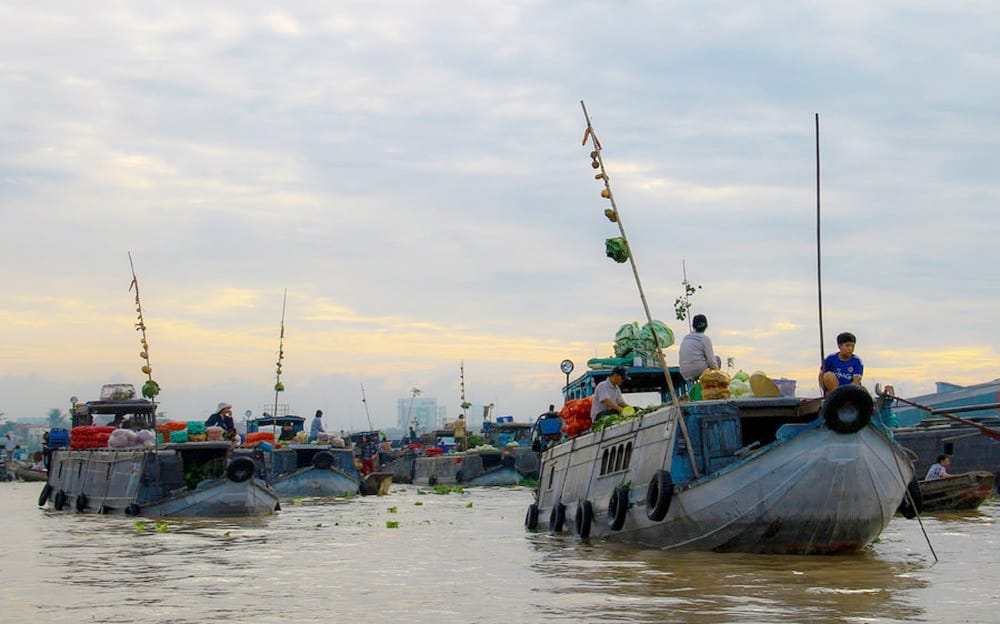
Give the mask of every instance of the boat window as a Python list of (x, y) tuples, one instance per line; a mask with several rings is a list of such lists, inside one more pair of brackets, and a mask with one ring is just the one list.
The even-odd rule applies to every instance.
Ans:
[(617, 459), (617, 447), (612, 447), (610, 450), (607, 472), (613, 472), (616, 470), (615, 466)]
[(548, 479), (548, 485), (547, 489), (551, 490), (554, 478), (554, 466), (550, 468), (550, 471)]
[(623, 469), (628, 469), (630, 465), (630, 461), (632, 452), (632, 443), (628, 442), (625, 447), (623, 466)]
[(607, 473), (608, 467), (609, 452), (608, 449), (604, 449), (602, 456), (601, 466), (600, 470), (600, 474), (603, 475)]
[(950, 455), (954, 455), (954, 443), (952, 442), (945, 442), (944, 445), (944, 454)]
[(617, 448), (617, 450), (614, 469), (616, 472), (621, 470), (623, 462), (624, 456), (624, 449), (620, 444)]

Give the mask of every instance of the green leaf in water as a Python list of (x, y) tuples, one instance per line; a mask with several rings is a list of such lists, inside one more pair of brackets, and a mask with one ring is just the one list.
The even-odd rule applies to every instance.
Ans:
[(397, 521), (386, 521), (386, 527), (390, 529), (394, 529), (399, 527), (399, 522)]
[(143, 521), (136, 521), (134, 525), (134, 528), (135, 532), (139, 533), (145, 530), (147, 524)]
[(397, 513), (397, 506), (393, 506), (391, 507), (390, 507), (386, 510), (390, 513)]
[(155, 530), (159, 533), (163, 533), (167, 532), (168, 528), (168, 524), (165, 522), (158, 522), (155, 526)]

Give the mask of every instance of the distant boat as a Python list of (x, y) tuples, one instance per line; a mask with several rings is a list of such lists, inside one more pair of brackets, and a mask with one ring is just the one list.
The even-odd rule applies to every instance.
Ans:
[(91, 425), (95, 416), (114, 416), (116, 420), (124, 418), (133, 428), (150, 430), (153, 426), (156, 404), (145, 399), (123, 398), (136, 396), (133, 388), (127, 384), (112, 384), (102, 390), (103, 399), (75, 405), (72, 411), (74, 426), (72, 431), (51, 429), (48, 444), (48, 478), (37, 503), (55, 510), (153, 517), (229, 517), (267, 515), (279, 509), (277, 494), (256, 476), (257, 466), (251, 458), (234, 454), (232, 444), (227, 441), (181, 442), (117, 448), (107, 446), (109, 434), (117, 428)]
[(987, 471), (974, 471), (931, 480), (923, 480), (919, 482), (922, 501), (922, 512), (934, 512), (972, 510), (977, 508), (994, 492), (995, 482), (995, 475)]
[[(888, 421), (908, 421), (914, 423), (907, 426), (897, 426), (892, 430), (896, 440), (915, 455), (915, 472), (923, 475), (941, 454), (951, 457), (951, 470), (957, 473), (984, 470), (1000, 476), (1000, 415), (997, 411), (1000, 380), (995, 381), (947, 390), (945, 384), (939, 384), (940, 393), (897, 401), (889, 395), (879, 395), (878, 406)], [(925, 416), (916, 420), (912, 415), (913, 411)], [(920, 409), (905, 403), (913, 403), (927, 409)]]
[[(237, 454), (252, 456), (259, 467), (259, 476), (267, 481), (280, 497), (348, 497), (361, 493), (361, 477), (355, 466), (353, 451), (346, 448), (333, 446), (330, 442), (303, 443), (287, 440), (277, 447), (270, 444), (252, 449), (240, 449)], [(275, 437), (279, 439), (287, 424), (292, 437), (304, 430), (304, 418), (293, 415), (265, 416), (247, 421), (247, 434), (277, 431)]]
[[(935, 393), (913, 397), (910, 401), (930, 408), (937, 409), (987, 405), (1000, 402), (1000, 378), (992, 381), (963, 386), (946, 382), (937, 382)], [(927, 418), (933, 418), (925, 410), (900, 404), (893, 409), (900, 427), (915, 426)], [(992, 419), (1000, 421), (1000, 410), (994, 407), (985, 407), (981, 410), (962, 413), (963, 416), (973, 420)]]
[[(725, 399), (687, 402), (664, 406), (599, 430), (591, 430), (550, 447), (543, 453), (537, 501), (528, 507), (524, 525), (530, 530), (546, 528), (554, 534), (569, 530), (581, 539), (603, 539), (665, 549), (787, 554), (823, 554), (859, 551), (873, 542), (885, 528), (911, 485), (916, 486), (911, 462), (875, 412), (872, 398), (862, 387), (845, 385), (821, 400), (790, 397)], [(630, 369), (624, 392), (665, 389), (663, 369)], [(587, 395), (610, 371), (591, 370), (568, 386), (566, 396)], [(672, 377), (682, 384), (677, 368), (669, 369)]]
[(39, 469), (34, 467), (33, 463), (21, 461), (14, 461), (12, 467), (12, 471), (15, 477), (23, 481), (30, 481), (34, 482), (47, 481), (48, 476), (47, 471), (43, 468)]

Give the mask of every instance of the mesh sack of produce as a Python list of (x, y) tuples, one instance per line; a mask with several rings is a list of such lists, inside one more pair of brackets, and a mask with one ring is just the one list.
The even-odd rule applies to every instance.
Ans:
[(189, 441), (188, 433), (186, 429), (171, 431), (169, 434), (169, 441), (172, 443), (185, 443)]
[[(655, 352), (656, 344), (657, 340), (661, 349), (666, 348), (673, 345), (675, 340), (672, 330), (665, 324), (661, 321), (653, 319), (652, 327), (648, 322), (639, 330), (636, 341), (637, 345), (636, 350), (640, 351), (645, 355), (649, 355)], [(654, 342), (654, 332), (656, 340)]]
[(614, 350), (616, 357), (625, 357), (634, 350), (639, 336), (640, 330), (638, 322), (633, 322), (622, 325), (616, 333), (615, 337)]
[(186, 428), (188, 432), (189, 436), (193, 434), (202, 434), (206, 433), (206, 429), (204, 421), (188, 421), (186, 424)]
[(135, 432), (125, 429), (117, 429), (109, 434), (108, 445), (111, 448), (127, 448), (137, 446), (137, 435)]
[(246, 435), (244, 446), (250, 446), (260, 442), (275, 443), (275, 435), (271, 432), (253, 432)]

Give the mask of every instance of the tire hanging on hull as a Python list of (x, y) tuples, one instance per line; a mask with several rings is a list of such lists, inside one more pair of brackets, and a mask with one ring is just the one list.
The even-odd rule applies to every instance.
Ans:
[(649, 519), (655, 521), (661, 521), (666, 517), (671, 503), (674, 490), (674, 486), (670, 472), (662, 469), (656, 472), (651, 479), (647, 489), (646, 504), (646, 512)]

